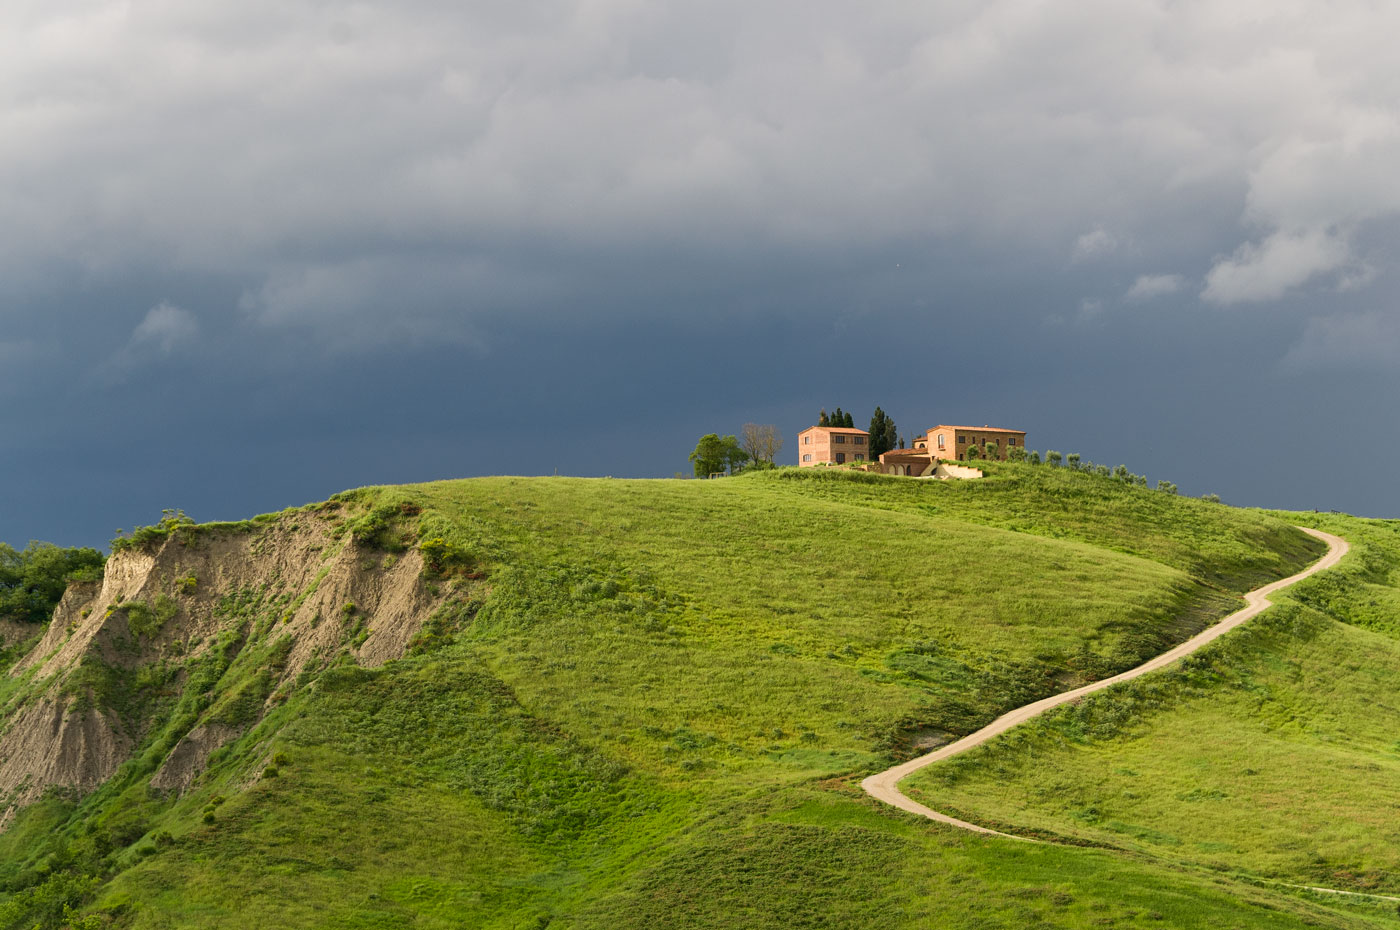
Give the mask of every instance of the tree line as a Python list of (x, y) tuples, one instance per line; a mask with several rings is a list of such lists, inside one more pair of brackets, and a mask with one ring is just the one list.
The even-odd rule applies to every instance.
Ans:
[[(905, 442), (899, 435), (894, 421), (885, 413), (881, 407), (877, 406), (872, 414), (869, 425), (868, 455), (872, 459), (877, 459), (881, 455), (896, 448), (904, 448)], [(817, 424), (822, 427), (836, 427), (855, 428), (854, 415), (838, 407), (830, 414), (822, 407)]]
[[(1067, 469), (1114, 479), (1126, 484), (1146, 489), (1150, 487), (1147, 476), (1133, 473), (1124, 463), (1113, 467), (1085, 460), (1077, 453), (1062, 454), (1059, 450), (1047, 450), (1044, 455), (1043, 463), (1055, 467), (1063, 467)], [(1008, 460), (1037, 465), (1043, 464), (1040, 452), (1012, 446), (1008, 451)], [(986, 450), (979, 450), (975, 444), (969, 447), (968, 458), (972, 459), (981, 457), (992, 458), (996, 457), (996, 443), (988, 443)], [(1180, 493), (1177, 484), (1160, 478), (1155, 484), (1155, 490), (1172, 495)], [(1201, 499), (1218, 504), (1221, 500), (1218, 494), (1209, 493), (1201, 495)]]
[(17, 550), (5, 543), (0, 543), (0, 620), (38, 624), (47, 623), (70, 581), (99, 579), (106, 559), (100, 551), (90, 548), (62, 548), (51, 543), (31, 542), (24, 550)]
[(702, 436), (689, 458), (696, 477), (709, 477), (716, 474), (733, 474), (744, 468), (772, 468), (776, 466), (776, 458), (783, 445), (782, 433), (772, 424), (745, 423), (738, 436), (732, 435), (723, 436), (713, 433)]
[[(707, 477), (718, 474), (733, 474), (746, 468), (771, 468), (776, 466), (776, 459), (783, 446), (783, 437), (775, 425), (746, 423), (738, 435), (704, 434), (689, 457), (696, 477)], [(905, 440), (899, 436), (895, 423), (878, 405), (870, 419), (868, 449), (869, 458), (878, 459), (879, 455), (896, 448), (905, 448)], [(817, 426), (854, 428), (854, 414), (837, 407), (830, 413), (822, 407)]]

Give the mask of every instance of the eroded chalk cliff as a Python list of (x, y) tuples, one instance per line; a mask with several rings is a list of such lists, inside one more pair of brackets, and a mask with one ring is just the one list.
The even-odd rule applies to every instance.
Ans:
[(0, 796), (5, 818), (54, 787), (83, 793), (106, 781), (158, 728), (164, 741), (151, 749), (160, 759), (149, 784), (159, 790), (187, 789), (215, 750), (247, 731), (298, 682), (334, 662), (376, 666), (405, 654), (417, 632), (447, 597), (424, 579), (422, 555), (408, 546), (395, 553), (354, 539), (333, 504), (242, 524), (179, 527), (161, 538), (114, 552), (101, 583), (74, 584), (65, 594), (41, 640), (13, 667), (0, 740)]

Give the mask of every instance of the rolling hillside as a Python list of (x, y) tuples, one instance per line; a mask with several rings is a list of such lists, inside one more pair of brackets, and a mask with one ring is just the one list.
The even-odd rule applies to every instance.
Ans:
[(1400, 827), (1395, 816), (1400, 807), (1400, 708), (1400, 642), (1396, 625), (1400, 594), (1400, 523), (1307, 515), (1291, 518), (1349, 536), (1356, 554), (1341, 569), (1304, 582), (1280, 597), (1280, 605), (1248, 627), (1168, 673), (1085, 700), (1076, 708), (1056, 712), (987, 747), (908, 780), (913, 793), (970, 812), (983, 821), (1098, 842), (1159, 857), (1277, 880), (1400, 895)]
[[(1288, 606), (1222, 641), (1212, 658), (1134, 686), (1191, 692), (1145, 715), (1105, 713), (1066, 737), (1059, 716), (983, 751), (995, 764), (931, 770), (918, 785), (967, 814), (1100, 846), (1068, 846), (975, 838), (886, 809), (860, 794), (860, 777), (975, 728), (1014, 706), (1135, 665), (1231, 611), (1242, 591), (1305, 566), (1323, 547), (1291, 526), (1302, 518), (1227, 508), (1048, 467), (997, 465), (985, 481), (948, 484), (789, 469), (712, 482), (497, 478), (351, 491), (326, 502), (237, 524), (163, 527), (141, 534), (110, 559), (103, 583), (71, 590), (40, 642), (16, 661), (3, 685), (0, 785), (12, 805), (0, 844), (0, 927), (928, 927), (1060, 927), (1395, 927), (1395, 908), (1373, 899), (1309, 895), (1260, 879), (1387, 868), (1387, 832), (1362, 786), (1323, 779), (1333, 745), (1319, 738), (1314, 770), (1266, 746), (1255, 769), (1272, 791), (1256, 800), (1284, 829), (1288, 810), (1326, 797), (1333, 830), (1312, 869), (1211, 834), (1162, 796), (1112, 822), (1153, 824), (1175, 844), (1064, 813), (1102, 789), (1082, 744), (1102, 755), (1163, 725), (1166, 739), (1226, 746), (1269, 721), (1247, 679), (1293, 697), (1364, 740), (1385, 784), (1381, 723), (1361, 723), (1391, 676), (1388, 526), (1327, 517), (1326, 529), (1368, 540), (1334, 578), (1319, 576)], [(1201, 769), (1179, 770), (1183, 747), (1136, 776), (1184, 796)], [(1040, 805), (1017, 806), (1016, 778)]]

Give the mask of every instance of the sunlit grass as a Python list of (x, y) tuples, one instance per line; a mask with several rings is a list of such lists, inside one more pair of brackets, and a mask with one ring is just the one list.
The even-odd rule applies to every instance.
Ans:
[[(469, 625), (432, 640), (433, 648), (368, 672), (339, 664), (302, 684), (249, 734), (213, 757), (211, 771), (182, 799), (148, 793), (139, 766), (83, 802), (51, 801), (30, 809), (0, 843), (0, 927), (59, 926), (62, 910), (43, 910), (67, 876), (96, 883), (86, 908), (107, 925), (133, 928), (224, 927), (748, 928), (753, 927), (1188, 927), (1391, 926), (1390, 915), (1365, 902), (1319, 902), (1106, 852), (978, 839), (894, 812), (862, 796), (855, 782), (926, 743), (968, 732), (1010, 707), (1135, 664), (1234, 608), (1238, 592), (1310, 562), (1320, 547), (1277, 517), (1190, 501), (1086, 475), (1002, 465), (981, 482), (947, 484), (787, 471), (712, 482), (494, 478), (367, 491), (343, 498), (347, 527), (381, 499), (413, 502), (422, 525), (480, 570), (483, 600)], [(196, 706), (225, 714), (276, 653), (261, 602), (248, 601), (239, 617), (253, 637), (237, 659), (207, 671)]]
[[(1400, 641), (1393, 636), (1394, 618), (1378, 614), (1376, 608), (1393, 601), (1395, 590), (1365, 577), (1396, 578), (1400, 544), (1396, 524), (1335, 517), (1312, 519), (1352, 540), (1354, 552), (1337, 572), (1303, 583), (1276, 608), (1206, 650), (1182, 667), (1106, 692), (1026, 726), (985, 747), (920, 773), (903, 783), (907, 792), (933, 806), (989, 823), (1099, 841), (1171, 859), (1298, 882), (1361, 890), (1400, 891), (1400, 828), (1396, 827), (1400, 803)], [(1362, 618), (1374, 630), (1337, 621), (1336, 616)]]

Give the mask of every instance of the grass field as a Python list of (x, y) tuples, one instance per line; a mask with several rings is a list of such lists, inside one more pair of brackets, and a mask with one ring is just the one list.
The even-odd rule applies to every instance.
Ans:
[(1309, 580), (1276, 599), (1281, 605), (1188, 661), (1182, 668), (1151, 676), (1052, 713), (983, 748), (921, 772), (904, 783), (906, 792), (928, 804), (1004, 827), (1101, 842), (1169, 860), (1275, 879), (1355, 890), (1400, 893), (1400, 701), (1400, 640), (1396, 636), (1394, 608), (1400, 601), (1400, 523), (1297, 514), (1294, 519), (1345, 535), (1354, 551), (1338, 570)]
[[(1321, 551), (1279, 515), (1240, 511), (1045, 467), (1000, 465), (983, 482), (939, 483), (790, 470), (711, 482), (496, 478), (360, 491), (341, 497), (347, 522), (378, 509), (422, 514), (393, 527), (411, 546), (433, 538), (468, 554), (485, 579), (471, 622), (438, 630), (414, 654), (372, 671), (338, 664), (301, 683), (247, 735), (212, 758), (210, 772), (183, 798), (149, 791), (150, 763), (133, 763), (88, 798), (52, 797), (26, 810), (0, 839), (0, 927), (643, 927), (1393, 927), (1395, 908), (1240, 881), (1211, 857), (1146, 855), (978, 838), (889, 810), (863, 796), (858, 780), (927, 744), (965, 733), (1024, 702), (1133, 665), (1233, 609), (1240, 591), (1294, 571)], [(257, 671), (233, 661), (203, 700), (212, 709)], [(1333, 850), (1338, 857), (1386, 840), (1360, 822)], [(1350, 604), (1351, 584), (1317, 587), (1315, 598)], [(254, 630), (276, 606), (251, 602), (240, 608)], [(1269, 620), (1284, 652), (1300, 621)], [(1380, 608), (1370, 630), (1342, 629), (1387, 642)], [(1365, 707), (1336, 706), (1339, 730)]]

